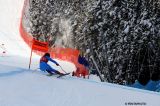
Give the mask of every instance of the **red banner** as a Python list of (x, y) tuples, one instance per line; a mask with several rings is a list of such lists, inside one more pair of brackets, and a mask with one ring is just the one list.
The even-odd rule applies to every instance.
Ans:
[(35, 50), (43, 52), (48, 52), (49, 47), (47, 42), (41, 42), (37, 40), (33, 39), (32, 44), (32, 49)]

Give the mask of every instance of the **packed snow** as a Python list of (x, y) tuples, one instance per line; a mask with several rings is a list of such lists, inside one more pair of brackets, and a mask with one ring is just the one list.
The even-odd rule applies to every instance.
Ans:
[[(24, 0), (0, 0), (0, 15), (1, 13), (0, 22), (0, 44), (4, 44), (7, 53), (0, 53), (0, 106), (122, 106), (133, 105), (156, 106), (160, 106), (160, 95), (159, 93), (133, 88), (102, 82), (97, 81), (89, 79), (85, 79), (73, 77), (71, 75), (60, 78), (56, 78), (56, 76), (52, 76), (50, 77), (46, 76), (46, 73), (40, 71), (38, 65), (40, 57), (34, 54), (32, 58), (32, 62), (30, 71), (28, 68), (29, 62), (30, 51), (29, 47), (25, 44), (19, 34), (19, 23)], [(57, 60), (62, 67), (65, 71), (70, 72), (75, 70), (75, 66), (71, 63), (63, 61)], [(51, 64), (54, 67), (58, 70), (62, 69)], [(0, 51), (0, 52), (4, 52), (4, 49)]]
[[(79, 78), (68, 76), (59, 79), (54, 76), (49, 77), (44, 74), (47, 74), (37, 70), (29, 70), (26, 68), (16, 67), (7, 65), (3, 65), (3, 63), (0, 63), (0, 70), (1, 68), (0, 75), (0, 106), (108, 106), (106, 105), (113, 106), (125, 106), (126, 103), (136, 103), (143, 104), (147, 106), (159, 106), (160, 104), (159, 100), (160, 98), (160, 94), (153, 92), (142, 90), (126, 87), (113, 84), (97, 82), (96, 81)], [(25, 60), (21, 61), (24, 66), (26, 65), (24, 61), (26, 60), (24, 59)], [(0, 57), (1, 60), (5, 57)], [(16, 59), (18, 57), (15, 57), (15, 61)]]

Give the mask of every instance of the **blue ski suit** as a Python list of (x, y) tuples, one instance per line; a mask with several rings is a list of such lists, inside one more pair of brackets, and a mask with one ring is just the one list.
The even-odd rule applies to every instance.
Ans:
[(58, 71), (54, 69), (48, 64), (46, 63), (49, 61), (50, 61), (57, 65), (60, 65), (58, 63), (48, 56), (43, 56), (42, 58), (41, 56), (40, 63), (40, 70), (45, 71), (49, 71), (54, 72)]
[(80, 55), (78, 57), (78, 62), (86, 67), (89, 67), (89, 64), (88, 61), (85, 59), (86, 58)]

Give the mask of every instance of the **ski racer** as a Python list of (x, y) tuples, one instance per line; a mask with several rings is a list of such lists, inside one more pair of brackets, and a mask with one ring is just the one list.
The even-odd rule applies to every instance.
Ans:
[(49, 53), (45, 53), (40, 59), (40, 70), (42, 71), (46, 71), (50, 74), (48, 75), (53, 75), (55, 73), (61, 75), (63, 75), (63, 73), (61, 73), (58, 71), (52, 68), (48, 63), (48, 61), (50, 61), (57, 65), (58, 67), (59, 65), (56, 61), (51, 58), (50, 59), (50, 54)]

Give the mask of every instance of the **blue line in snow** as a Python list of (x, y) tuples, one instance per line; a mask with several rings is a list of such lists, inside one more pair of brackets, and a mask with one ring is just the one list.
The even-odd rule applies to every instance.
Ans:
[(0, 73), (0, 77), (4, 77), (13, 76), (24, 72), (24, 70), (19, 71), (21, 70), (16, 71), (18, 70), (14, 71), (12, 71), (4, 73)]

